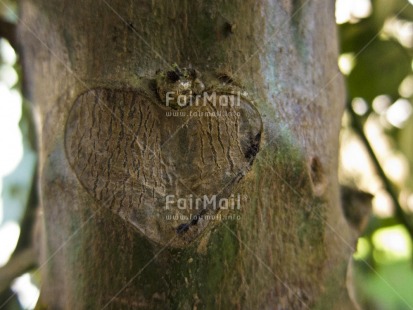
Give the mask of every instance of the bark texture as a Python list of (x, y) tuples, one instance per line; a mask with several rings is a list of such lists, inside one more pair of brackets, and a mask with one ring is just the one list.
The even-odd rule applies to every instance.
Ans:
[[(276, 0), (260, 1), (140, 1), (21, 0), (20, 41), (23, 45), (23, 60), (30, 98), (34, 103), (38, 118), (40, 165), (39, 169), (43, 235), (41, 250), (42, 289), (40, 305), (53, 309), (132, 309), (136, 308), (197, 309), (326, 309), (346, 307), (345, 270), (351, 250), (350, 235), (339, 205), (337, 174), (338, 133), (344, 103), (342, 81), (336, 65), (337, 48), (333, 1)], [(133, 128), (150, 111), (157, 113), (147, 104), (162, 105), (153, 86), (157, 70), (168, 70), (173, 63), (197, 69), (204, 76), (213, 76), (248, 93), (244, 114), (235, 119), (203, 119), (188, 125), (201, 138), (193, 140), (196, 147), (191, 149), (191, 134), (182, 132), (150, 161), (144, 161), (145, 154), (137, 154), (148, 148), (153, 141), (165, 139), (181, 121), (150, 116), (144, 130), (134, 136), (142, 145), (133, 147), (122, 132), (127, 127)], [(131, 181), (124, 179), (126, 172), (143, 171), (148, 175), (163, 169), (161, 163), (164, 158), (178, 158), (179, 162), (167, 161), (164, 168), (180, 172), (178, 179), (189, 180), (188, 191), (183, 193), (210, 194), (222, 189), (233, 179), (229, 190), (220, 192), (225, 198), (235, 193), (243, 196), (241, 209), (221, 212), (229, 218), (209, 223), (185, 242), (170, 246), (164, 236), (172, 236), (171, 231), (156, 234), (139, 228), (154, 227), (141, 221), (142, 212), (155, 216), (151, 205), (144, 205), (135, 216), (120, 211), (123, 205), (136, 206), (134, 190), (149, 197), (148, 188), (154, 192), (158, 185), (131, 173)], [(115, 115), (126, 120), (119, 123), (106, 112), (98, 111), (94, 120), (92, 99), (84, 97), (94, 93), (99, 95)], [(104, 149), (99, 149), (99, 124), (108, 138), (111, 118), (115, 129)], [(258, 141), (248, 138), (248, 134), (256, 131), (255, 109), (262, 124)], [(117, 175), (115, 184), (96, 180), (109, 172)], [(138, 90), (147, 92), (154, 99), (144, 101), (132, 97)], [(171, 182), (160, 195), (179, 189), (177, 183)], [(125, 105), (109, 98), (110, 94), (124, 98)], [(228, 176), (225, 169), (234, 174), (242, 170), (240, 177)], [(69, 133), (77, 127), (81, 129), (72, 139)], [(185, 156), (185, 147), (196, 157)], [(124, 163), (124, 157), (140, 160)], [(197, 143), (204, 140), (205, 153)], [(142, 108), (137, 110), (131, 115), (133, 105)], [(118, 157), (108, 161), (108, 153)], [(160, 232), (164, 221), (158, 219)], [(194, 170), (195, 161), (199, 167), (200, 172)], [(115, 191), (112, 201), (108, 191)]]

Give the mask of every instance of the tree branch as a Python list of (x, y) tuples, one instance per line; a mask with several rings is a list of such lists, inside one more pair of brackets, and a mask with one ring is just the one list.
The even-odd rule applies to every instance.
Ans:
[(35, 252), (33, 248), (28, 248), (21, 251), (11, 258), (8, 263), (4, 266), (0, 268), (0, 293), (8, 289), (10, 285), (14, 279), (20, 276), (32, 268), (36, 266)]
[(27, 202), (26, 201), (25, 212), (22, 220), (20, 223), (21, 230), (19, 238), (13, 255), (29, 247), (33, 246), (34, 231), (34, 227), (36, 220), (36, 216), (38, 205), (38, 198), (37, 187), (38, 183), (37, 180), (38, 176), (37, 171), (37, 167), (35, 167), (35, 172), (33, 173), (31, 185)]
[(17, 50), (17, 43), (16, 28), (16, 24), (10, 22), (3, 19), (0, 19), (0, 37), (2, 37), (8, 40), (12, 47), (16, 50)]
[(375, 167), (377, 173), (383, 182), (384, 186), (386, 190), (389, 194), (394, 204), (395, 208), (395, 216), (399, 222), (403, 224), (407, 230), (409, 234), (411, 239), (413, 240), (413, 228), (406, 214), (403, 210), (398, 200), (397, 195), (385, 173), (368, 140), (364, 132), (361, 124), (358, 117), (352, 109), (350, 104), (348, 104), (346, 109), (350, 112), (352, 128), (359, 137), (364, 145)]

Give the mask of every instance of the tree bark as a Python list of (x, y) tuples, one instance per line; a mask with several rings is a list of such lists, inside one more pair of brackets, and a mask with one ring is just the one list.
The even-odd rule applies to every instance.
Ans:
[[(135, 308), (198, 309), (262, 309), (337, 309), (346, 307), (345, 270), (352, 249), (349, 232), (340, 208), (337, 177), (338, 137), (344, 101), (343, 84), (336, 65), (337, 45), (333, 1), (276, 0), (260, 1), (123, 1), (117, 0), (89, 1), (71, 1), (21, 0), (20, 41), (23, 45), (23, 61), (30, 98), (36, 107), (40, 150), (39, 171), (43, 234), (40, 259), (42, 282), (40, 305), (52, 309), (130, 309)], [(109, 208), (86, 180), (100, 169), (81, 172), (73, 152), (89, 145), (79, 143), (76, 150), (67, 146), (78, 138), (67, 133), (79, 123), (79, 128), (95, 128), (88, 111), (94, 107), (87, 96), (93, 93), (111, 105), (110, 94), (121, 97), (150, 95), (139, 101), (130, 100), (125, 106), (114, 106), (110, 113), (117, 116), (129, 113), (132, 105), (160, 104), (152, 93), (157, 70), (168, 70), (173, 63), (194, 68), (204, 76), (224, 76), (236, 81), (237, 88), (249, 93), (244, 106), (256, 108), (262, 126), (258, 153), (252, 163), (223, 195), (238, 193), (243, 197), (240, 210), (222, 212), (233, 216), (210, 224), (187, 242), (169, 244), (165, 233), (154, 235), (145, 232), (146, 224), (139, 222), (138, 229), (131, 223), (132, 215), (127, 212), (113, 212), (126, 196), (133, 201), (133, 187), (122, 190)], [(215, 178), (205, 178), (215, 187), (225, 187), (224, 176), (218, 173)], [(148, 134), (161, 133), (165, 119), (160, 116), (153, 132), (146, 128)], [(189, 141), (174, 141), (169, 150), (173, 154)], [(218, 136), (212, 135), (211, 150), (218, 152)], [(182, 175), (196, 179), (189, 164)], [(125, 152), (126, 146), (116, 147), (109, 143), (117, 155)], [(143, 115), (142, 111), (128, 121), (131, 126)], [(110, 118), (101, 116), (98, 123), (107, 126)], [(234, 151), (229, 141), (221, 149)], [(151, 138), (138, 138), (145, 146)], [(105, 189), (117, 191), (119, 183)], [(224, 126), (225, 121), (219, 118), (217, 126)], [(150, 169), (146, 161), (140, 169)], [(131, 177), (138, 183), (145, 183), (142, 179)], [(152, 211), (149, 204), (141, 212)], [(154, 223), (162, 226), (162, 220), (157, 218)], [(204, 120), (207, 127), (213, 120)], [(191, 183), (189, 191), (196, 190)]]

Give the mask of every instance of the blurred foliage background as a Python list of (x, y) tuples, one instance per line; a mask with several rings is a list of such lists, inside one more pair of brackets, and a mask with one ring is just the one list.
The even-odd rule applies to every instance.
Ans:
[[(353, 286), (362, 309), (413, 309), (413, 266), (412, 262), (413, 210), (413, 128), (412, 106), (413, 94), (413, 0), (336, 0), (336, 20), (341, 41), (338, 65), (346, 80), (348, 92), (348, 107), (343, 117), (341, 136), (340, 165), (340, 181), (373, 194), (373, 210), (367, 227), (358, 241), (353, 266)], [(1, 192), (0, 207), (0, 267), (6, 265), (11, 256), (29, 244), (33, 209), (37, 203), (35, 192), (36, 151), (35, 134), (29, 104), (23, 99), (22, 92), (23, 88), (18, 56), (11, 44), (12, 39), (0, 38), (0, 188)], [(13, 281), (10, 287), (0, 292), (0, 309), (32, 309), (38, 297), (38, 276), (35, 269), (30, 269)], [(0, 19), (13, 24), (17, 22), (15, 0), (0, 0)], [(376, 156), (383, 173), (379, 173), (372, 156)], [(366, 146), (366, 140), (371, 147), (371, 153)], [(0, 34), (7, 37), (7, 33), (3, 33), (0, 26)]]
[[(413, 309), (412, 229), (413, 195), (413, 125), (412, 109), (413, 89), (413, 5), (407, 0), (337, 0), (336, 5), (336, 16), (341, 42), (341, 50), (338, 62), (340, 69), (346, 78), (348, 94), (348, 107), (343, 118), (341, 137), (340, 172), (341, 182), (349, 184), (374, 195), (372, 215), (367, 227), (357, 245), (357, 251), (354, 256), (354, 284), (359, 303), (363, 309)], [(369, 153), (363, 138), (370, 144), (372, 151)], [(372, 156), (376, 156), (379, 166), (375, 165)], [(382, 176), (377, 170), (383, 170)]]

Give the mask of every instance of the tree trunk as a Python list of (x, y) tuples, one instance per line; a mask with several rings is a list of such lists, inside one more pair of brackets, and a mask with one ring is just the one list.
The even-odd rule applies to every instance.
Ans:
[[(52, 309), (129, 309), (133, 308), (198, 309), (306, 309), (338, 309), (346, 303), (345, 270), (351, 252), (350, 235), (339, 205), (337, 170), (338, 135), (344, 102), (342, 81), (336, 65), (337, 47), (333, 1), (276, 0), (260, 1), (119, 1), (73, 1), (21, 0), (20, 41), (23, 45), (23, 61), (30, 97), (37, 111), (40, 155), (39, 164), (42, 238), (40, 256), (42, 283), (40, 305)], [(210, 93), (217, 91), (224, 100), (232, 90), (242, 91), (241, 105), (237, 107), (217, 107), (218, 112), (237, 112), (235, 117), (182, 118), (167, 116), (166, 112), (188, 112), (193, 107), (166, 107), (160, 96), (163, 90), (158, 78), (172, 78), (168, 72), (193, 72)], [(197, 213), (187, 221), (167, 220), (162, 205), (169, 193), (188, 196), (216, 195), (240, 203), (239, 208), (209, 212), (216, 217), (208, 221), (205, 213)], [(187, 206), (177, 213), (192, 214)], [(195, 111), (212, 111), (205, 107)], [(187, 69), (178, 70), (174, 63)]]

